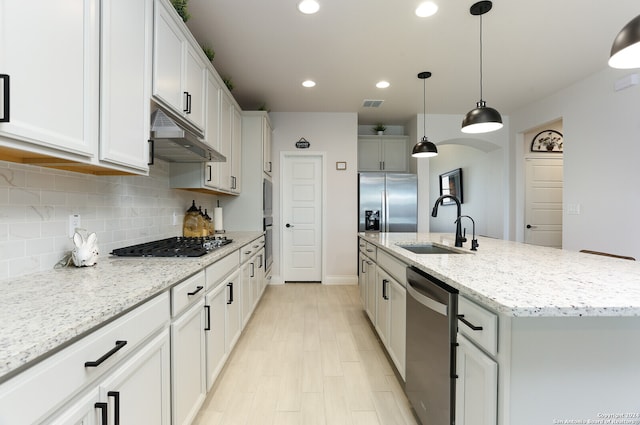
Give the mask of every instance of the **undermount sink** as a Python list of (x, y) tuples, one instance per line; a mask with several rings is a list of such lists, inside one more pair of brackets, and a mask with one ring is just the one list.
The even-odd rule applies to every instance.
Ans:
[(450, 249), (435, 245), (431, 244), (420, 244), (412, 245), (398, 244), (397, 246), (404, 249), (416, 254), (461, 254), (461, 252), (456, 250)]

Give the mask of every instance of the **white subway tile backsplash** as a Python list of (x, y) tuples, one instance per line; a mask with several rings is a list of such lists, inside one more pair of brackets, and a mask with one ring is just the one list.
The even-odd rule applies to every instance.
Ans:
[[(113, 249), (129, 245), (181, 234), (183, 214), (191, 205), (192, 200), (212, 212), (216, 202), (217, 196), (169, 189), (169, 165), (159, 160), (152, 166), (148, 177), (140, 176), (95, 176), (0, 161), (0, 280), (40, 271), (52, 269), (74, 246), (67, 234), (68, 216), (77, 213), (81, 215), (81, 227), (88, 232), (96, 232), (101, 256), (108, 256)], [(172, 225), (174, 211), (178, 216), (178, 225)]]

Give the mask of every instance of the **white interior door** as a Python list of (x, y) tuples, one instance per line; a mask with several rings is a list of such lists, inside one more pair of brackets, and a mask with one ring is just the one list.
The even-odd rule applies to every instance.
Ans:
[(562, 201), (563, 181), (563, 158), (553, 158), (549, 159), (539, 158), (526, 158), (525, 221), (525, 243), (558, 248), (562, 248), (562, 219), (563, 205)]
[(322, 282), (322, 211), (323, 187), (323, 158), (319, 155), (285, 155), (283, 160), (282, 179), (282, 242), (283, 276), (284, 282)]

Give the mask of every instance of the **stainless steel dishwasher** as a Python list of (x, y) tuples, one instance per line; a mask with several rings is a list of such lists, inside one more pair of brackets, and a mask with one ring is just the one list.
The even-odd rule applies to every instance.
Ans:
[(457, 297), (459, 293), (456, 289), (416, 268), (407, 267), (407, 296), (406, 300), (407, 314), (406, 337), (406, 382), (405, 391), (418, 417), (423, 425), (453, 425), (455, 420), (455, 378)]

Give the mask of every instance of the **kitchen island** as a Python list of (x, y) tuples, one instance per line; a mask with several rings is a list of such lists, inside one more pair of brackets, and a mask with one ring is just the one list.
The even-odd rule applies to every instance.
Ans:
[[(404, 264), (416, 267), (457, 289), (460, 295), (460, 308), (470, 308), (465, 314), (477, 311), (495, 318), (495, 324), (484, 328), (495, 326), (495, 345), (474, 344), (473, 338), (477, 333), (461, 323), (458, 328), (458, 390), (456, 394), (456, 424), (489, 423), (527, 425), (571, 423), (640, 423), (640, 399), (637, 384), (640, 379), (640, 266), (637, 262), (480, 237), (478, 252), (469, 251), (470, 241), (455, 249), (453, 234), (379, 233), (359, 233), (361, 240), (374, 245), (380, 254), (390, 255)], [(462, 252), (458, 254), (415, 254), (397, 245), (421, 245), (428, 242)], [(469, 417), (470, 412), (481, 416)]]

